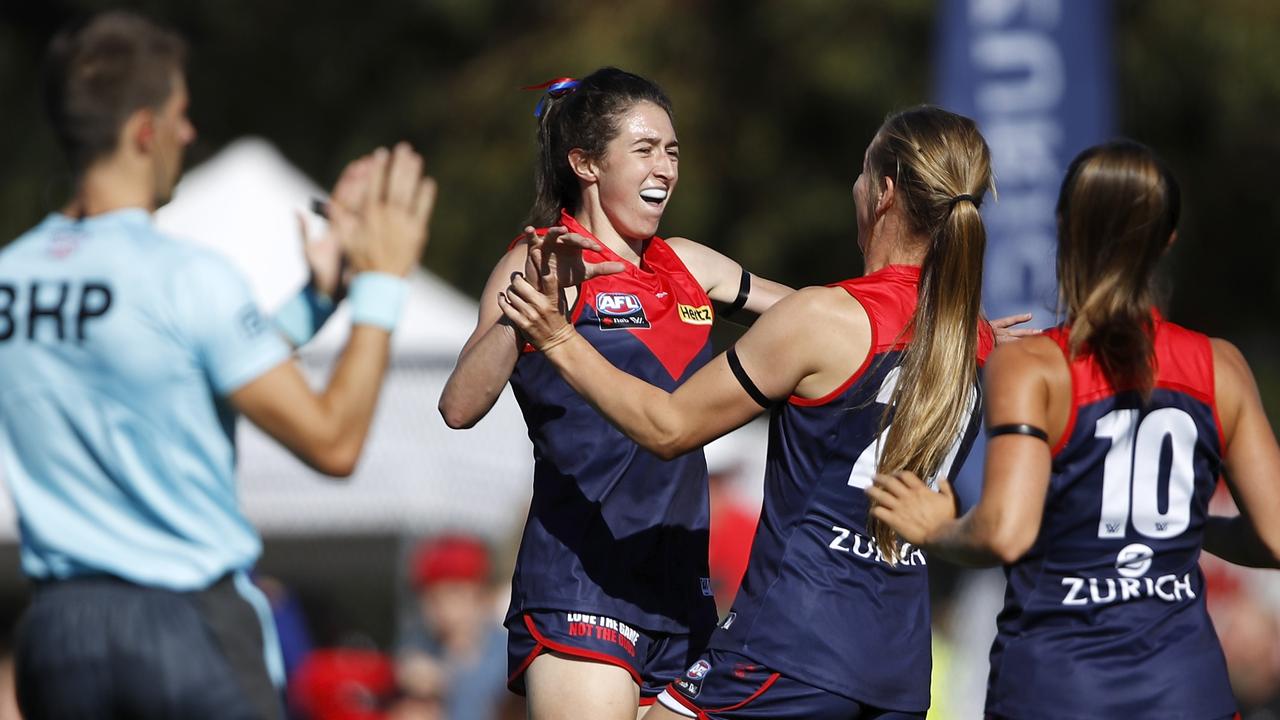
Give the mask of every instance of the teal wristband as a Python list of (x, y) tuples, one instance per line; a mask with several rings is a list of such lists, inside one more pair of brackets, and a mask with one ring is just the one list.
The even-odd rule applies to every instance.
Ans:
[(278, 331), (295, 347), (300, 347), (313, 338), (337, 307), (332, 300), (320, 294), (312, 285), (308, 284), (276, 312), (273, 318), (273, 322)]
[(408, 292), (408, 284), (404, 278), (385, 273), (363, 272), (356, 276), (351, 284), (348, 297), (351, 306), (352, 320), (353, 324), (364, 324), (379, 327), (389, 332), (394, 330), (398, 320)]

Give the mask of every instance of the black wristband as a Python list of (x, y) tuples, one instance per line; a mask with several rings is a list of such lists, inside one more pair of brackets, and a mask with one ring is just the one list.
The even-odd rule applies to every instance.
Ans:
[(1006, 424), (988, 428), (987, 435), (989, 439), (998, 436), (1012, 434), (1023, 435), (1037, 438), (1047, 443), (1048, 441), (1048, 435), (1046, 431), (1033, 425), (1022, 423), (1015, 423), (1013, 424)]
[(743, 268), (742, 272), (739, 290), (734, 302), (721, 312), (721, 317), (728, 318), (743, 308), (747, 301), (750, 291), (750, 273)]
[(742, 366), (736, 352), (736, 348), (730, 348), (726, 354), (727, 360), (731, 371), (742, 387), (755, 402), (765, 409), (772, 407), (774, 403), (763, 393), (759, 389), (751, 379)]

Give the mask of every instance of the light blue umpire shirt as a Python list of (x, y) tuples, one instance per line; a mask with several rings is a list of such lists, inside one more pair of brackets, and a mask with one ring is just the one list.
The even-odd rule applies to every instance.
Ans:
[(234, 414), (227, 395), (288, 359), (291, 350), (259, 311), (242, 276), (218, 253), (161, 235), (143, 209), (125, 209), (79, 220), (55, 213), (0, 252), (0, 461), (19, 515), (22, 570), (32, 578), (53, 580), (106, 573), (138, 584), (182, 591), (204, 588), (229, 572), (250, 569), (260, 553), (261, 539), (238, 508), (235, 478)]

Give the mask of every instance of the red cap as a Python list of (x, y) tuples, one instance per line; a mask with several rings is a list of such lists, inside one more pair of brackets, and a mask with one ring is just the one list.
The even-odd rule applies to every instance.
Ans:
[(418, 546), (412, 566), (413, 583), (418, 587), (423, 587), (439, 581), (456, 580), (482, 582), (488, 581), (490, 570), (489, 552), (485, 543), (473, 537), (462, 535), (447, 535), (424, 541)]
[(310, 720), (381, 720), (386, 717), (382, 707), (394, 694), (396, 689), (393, 665), (390, 659), (377, 651), (343, 648), (320, 649), (310, 653), (291, 678), (289, 694), (294, 707)]

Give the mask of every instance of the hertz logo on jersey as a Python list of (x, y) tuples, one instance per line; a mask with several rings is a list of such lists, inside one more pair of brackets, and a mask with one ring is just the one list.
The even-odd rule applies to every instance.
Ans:
[(685, 323), (699, 325), (711, 325), (713, 321), (713, 314), (710, 305), (695, 306), (678, 304), (678, 309), (681, 320)]
[(651, 327), (639, 298), (634, 294), (609, 292), (596, 294), (596, 309), (599, 316), (599, 322), (601, 330), (626, 329), (646, 329)]

